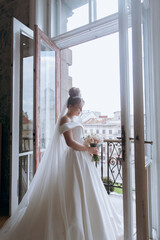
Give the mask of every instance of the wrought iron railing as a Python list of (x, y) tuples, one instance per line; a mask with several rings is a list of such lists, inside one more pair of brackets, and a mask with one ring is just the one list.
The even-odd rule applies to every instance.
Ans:
[(122, 168), (122, 149), (121, 140), (119, 139), (110, 140), (112, 139), (107, 139), (102, 142), (100, 152), (101, 156), (100, 159), (100, 163), (95, 163), (98, 168), (98, 164), (100, 164), (100, 166), (101, 178), (104, 183), (106, 189), (108, 193), (108, 194), (116, 188), (118, 188), (123, 189), (123, 185)]

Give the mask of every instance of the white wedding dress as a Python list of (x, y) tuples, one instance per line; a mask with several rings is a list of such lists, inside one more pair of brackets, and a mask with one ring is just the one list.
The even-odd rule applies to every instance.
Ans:
[(80, 123), (74, 122), (69, 122), (59, 126), (59, 120), (56, 129), (49, 146), (44, 156), (41, 161), (40, 165), (29, 189), (15, 213), (10, 218), (0, 232), (0, 239), (3, 240), (74, 240), (123, 240), (123, 222), (121, 217), (117, 215), (96, 169), (94, 164), (91, 160), (91, 156), (86, 152), (73, 150), (66, 145), (64, 140), (63, 133), (68, 130), (72, 131), (74, 139), (79, 142), (82, 142), (82, 137), (83, 127)]

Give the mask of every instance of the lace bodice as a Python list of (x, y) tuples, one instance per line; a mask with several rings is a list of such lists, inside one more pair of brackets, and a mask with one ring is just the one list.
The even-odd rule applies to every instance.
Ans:
[(73, 138), (75, 140), (79, 142), (82, 142), (83, 134), (83, 128), (82, 124), (81, 124), (77, 122), (69, 122), (62, 124), (60, 127), (60, 133), (62, 134), (67, 131), (70, 130), (72, 130)]

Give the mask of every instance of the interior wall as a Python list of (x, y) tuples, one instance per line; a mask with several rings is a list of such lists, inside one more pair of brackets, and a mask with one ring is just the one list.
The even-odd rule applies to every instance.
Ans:
[(1, 176), (2, 186), (0, 194), (0, 214), (5, 211), (7, 213), (9, 210), (9, 194), (10, 172), (10, 159), (11, 137), (11, 133), (10, 135), (11, 127), (11, 56), (12, 34), (12, 18), (14, 17), (29, 27), (29, 0), (21, 1), (23, 0), (12, 0), (8, 1), (2, 0), (0, 2), (0, 121), (2, 124), (2, 172)]

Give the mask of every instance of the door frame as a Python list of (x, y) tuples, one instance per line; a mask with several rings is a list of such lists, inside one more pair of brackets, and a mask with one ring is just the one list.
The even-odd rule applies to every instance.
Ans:
[(12, 215), (15, 211), (18, 205), (18, 198), (19, 192), (18, 194), (19, 176), (19, 113), (20, 83), (20, 36), (21, 32), (23, 32), (32, 39), (33, 39), (33, 31), (19, 21), (15, 18), (13, 18), (12, 27), (12, 43), (11, 70), (12, 81), (11, 92), (12, 105), (11, 116), (12, 121), (11, 126), (11, 137), (12, 135), (11, 143), (10, 172), (10, 189), (9, 210), (9, 214)]
[(132, 8), (132, 49), (133, 55), (132, 53), (133, 65), (133, 88), (134, 110), (134, 135), (135, 157), (135, 172), (136, 194), (136, 214), (137, 236), (137, 240), (144, 239), (148, 239), (148, 216), (147, 193), (147, 173), (145, 167), (145, 160), (144, 137), (144, 119), (143, 86), (143, 78), (142, 55), (142, 39), (141, 22), (142, 16), (141, 1), (137, 0), (131, 2)]
[(122, 153), (123, 161), (122, 165), (123, 175), (123, 209), (127, 209), (124, 212), (124, 240), (132, 240), (133, 236), (133, 214), (132, 191), (132, 175), (131, 166), (130, 161), (131, 163), (131, 157), (130, 128), (130, 91), (129, 68), (129, 60), (128, 37), (128, 16), (127, 5), (126, 0), (118, 0), (119, 18), (119, 49), (120, 71), (120, 81), (121, 103), (121, 123)]

